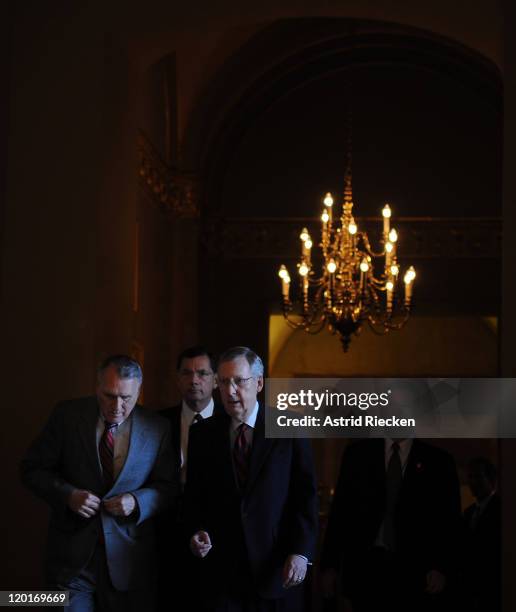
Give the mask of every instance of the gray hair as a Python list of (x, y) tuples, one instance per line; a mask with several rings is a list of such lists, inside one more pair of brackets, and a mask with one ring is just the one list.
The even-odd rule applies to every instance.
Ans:
[(141, 383), (143, 379), (142, 369), (139, 363), (134, 359), (126, 355), (119, 354), (121, 355), (113, 355), (106, 358), (99, 366), (97, 372), (98, 378), (100, 378), (103, 373), (108, 367), (114, 367), (118, 375), (122, 379), (136, 379)]
[(264, 373), (264, 366), (260, 357), (253, 351), (250, 348), (242, 346), (237, 346), (226, 350), (219, 356), (218, 365), (222, 363), (232, 361), (240, 357), (244, 357), (250, 365), (252, 375), (256, 377), (263, 377)]

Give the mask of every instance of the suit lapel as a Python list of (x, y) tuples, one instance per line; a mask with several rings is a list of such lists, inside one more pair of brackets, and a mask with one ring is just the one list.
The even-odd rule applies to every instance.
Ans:
[(421, 455), (421, 447), (417, 439), (414, 439), (408, 458), (402, 483), (402, 487), (400, 493), (400, 497), (405, 495), (413, 489), (414, 483), (419, 477), (419, 473), (425, 468)]
[(178, 464), (180, 467), (182, 458), (181, 439), (181, 420), (182, 408), (181, 404), (174, 408), (173, 412), (172, 412), (170, 421), (171, 423), (171, 437), (173, 448), (176, 453), (178, 460)]
[(378, 498), (383, 506), (385, 501), (386, 489), (386, 474), (385, 451), (385, 441), (383, 438), (371, 439), (371, 451), (372, 455), (371, 459), (370, 486), (370, 490), (377, 491)]
[(99, 488), (102, 488), (102, 476), (97, 447), (97, 425), (99, 417), (99, 409), (96, 398), (92, 398), (91, 402), (84, 411), (79, 429), (79, 437), (82, 441), (85, 451), (85, 455), (92, 471), (99, 482)]
[(210, 456), (218, 467), (218, 472), (223, 480), (221, 490), (233, 490), (238, 488), (235, 475), (232, 457), (232, 451), (230, 434), (231, 418), (224, 412), (216, 416), (211, 417), (216, 428), (215, 434), (210, 439), (210, 445), (212, 445), (212, 450)]
[(275, 440), (265, 437), (265, 419), (264, 414), (265, 408), (260, 404), (253, 434), (253, 442), (251, 452), (249, 472), (246, 488), (246, 493), (252, 488), (267, 457)]
[(146, 425), (143, 416), (143, 410), (140, 406), (136, 406), (133, 411), (131, 417), (132, 420), (128, 451), (124, 464), (112, 487), (111, 491), (115, 490), (120, 482), (122, 482), (126, 474), (130, 469), (132, 465), (137, 464), (139, 455), (140, 455), (147, 441), (146, 438)]
[(405, 474), (406, 478), (409, 478), (413, 476), (416, 470), (416, 466), (420, 466), (421, 464), (420, 449), (417, 440), (414, 440), (408, 456)]

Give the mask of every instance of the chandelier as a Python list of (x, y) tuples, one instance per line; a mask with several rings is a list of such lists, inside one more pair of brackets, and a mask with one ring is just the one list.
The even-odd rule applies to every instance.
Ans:
[[(320, 276), (315, 272), (312, 260), (313, 241), (306, 227), (301, 231), (301, 257), (297, 267), (299, 278), (299, 298), (293, 302), (290, 297), (291, 276), (284, 265), (278, 270), (282, 285), (283, 313), (288, 324), (293, 328), (316, 334), (327, 326), (331, 333), (339, 333), (344, 351), (348, 350), (352, 334), (358, 334), (365, 321), (376, 334), (384, 334), (391, 330), (402, 328), (409, 318), (415, 271), (411, 265), (403, 276), (404, 292), (400, 288), (400, 269), (397, 256), (398, 233), (390, 224), (392, 211), (387, 203), (382, 210), (383, 222), (382, 240), (379, 253), (372, 250), (368, 235), (359, 229), (353, 216), (352, 182), (350, 152), (348, 152), (348, 163), (345, 175), (344, 199), (340, 216), (334, 219), (333, 196), (328, 192), (323, 200), (324, 206), (321, 218), (321, 242), (322, 266)], [(377, 271), (375, 276), (375, 260)]]

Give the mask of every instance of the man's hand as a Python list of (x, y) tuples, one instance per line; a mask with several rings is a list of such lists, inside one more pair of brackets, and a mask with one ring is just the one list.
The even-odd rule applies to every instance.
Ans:
[(119, 495), (103, 501), (103, 505), (106, 511), (113, 516), (119, 516), (126, 517), (132, 514), (136, 507), (136, 501), (133, 495), (129, 493)]
[(426, 587), (425, 592), (432, 594), (438, 594), (442, 592), (446, 584), (446, 577), (442, 573), (437, 570), (430, 570), (426, 575)]
[(283, 588), (289, 588), (299, 584), (305, 579), (307, 568), (307, 560), (303, 557), (299, 555), (290, 555), (285, 562), (283, 570)]
[(75, 489), (70, 495), (67, 502), (70, 509), (74, 512), (85, 518), (90, 518), (96, 515), (99, 509), (101, 501), (99, 498), (89, 491), (79, 489)]
[(203, 531), (199, 531), (194, 534), (190, 540), (190, 547), (191, 551), (195, 556), (199, 558), (203, 558), (207, 555), (210, 550), (212, 546), (210, 538), (207, 532)]

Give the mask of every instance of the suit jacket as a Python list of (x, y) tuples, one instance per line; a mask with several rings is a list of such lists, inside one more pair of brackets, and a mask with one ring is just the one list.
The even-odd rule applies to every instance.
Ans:
[(184, 508), (185, 521), (190, 536), (201, 529), (206, 530), (210, 536), (213, 547), (200, 564), (204, 570), (202, 582), (214, 596), (224, 590), (240, 571), (243, 552), (256, 593), (265, 598), (279, 598), (285, 591), (282, 586), (282, 568), (289, 554), (300, 554), (312, 560), (317, 533), (317, 511), (316, 488), (311, 450), (308, 439), (265, 439), (264, 407), (260, 406), (253, 435), (248, 481), (244, 491), (238, 488), (233, 468), (230, 437), (230, 418), (225, 412), (198, 424), (191, 434)]
[[(105, 494), (96, 441), (96, 431), (99, 409), (95, 396), (60, 403), (56, 407), (43, 431), (31, 446), (21, 464), (22, 480), (29, 489), (49, 503), (52, 509), (47, 544), (47, 578), (51, 584), (63, 584), (78, 575), (88, 562), (102, 532), (110, 575), (114, 587), (119, 590), (139, 588), (152, 584), (154, 577), (155, 540), (153, 523), (148, 519), (173, 501), (177, 488), (177, 479), (174, 469), (168, 424), (164, 419), (137, 406), (133, 409), (130, 439), (126, 462), (111, 489)], [(101, 509), (95, 517), (86, 520), (67, 507), (68, 496), (76, 488), (90, 490), (102, 500), (130, 491), (137, 500), (137, 509), (130, 517), (114, 517)]]
[[(395, 525), (399, 554), (410, 568), (422, 579), (428, 570), (435, 569), (449, 576), (451, 571), (456, 568), (460, 513), (459, 484), (453, 460), (449, 454), (416, 439), (413, 443), (406, 466), (395, 513)], [(345, 451), (330, 513), (322, 554), (322, 567), (338, 569), (343, 567), (344, 590), (348, 591), (354, 580), (354, 571), (364, 571), (364, 567), (358, 567), (357, 558), (362, 557), (373, 548), (384, 518), (386, 495), (386, 474), (384, 439), (370, 439), (351, 444)]]
[[(180, 589), (186, 594), (190, 588), (190, 579), (197, 574), (196, 560), (192, 555), (189, 548), (188, 537), (185, 533), (182, 523), (182, 497), (179, 496), (173, 510), (160, 514), (155, 521), (158, 538), (159, 574), (159, 596), (164, 609), (167, 605), (170, 597), (170, 580), (172, 575), (176, 580), (176, 589)], [(172, 444), (174, 451), (174, 465), (179, 479), (181, 464), (181, 423), (182, 403), (159, 411), (159, 414), (169, 420)], [(219, 403), (214, 403), (213, 415), (224, 413), (223, 407)]]
[[(182, 403), (173, 406), (159, 411), (159, 414), (167, 419), (170, 424), (170, 428), (172, 444), (175, 452), (176, 463), (179, 469), (181, 465), (181, 423)], [(214, 401), (214, 407), (213, 416), (217, 414), (224, 413), (224, 407), (221, 405)]]

